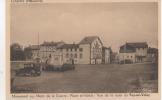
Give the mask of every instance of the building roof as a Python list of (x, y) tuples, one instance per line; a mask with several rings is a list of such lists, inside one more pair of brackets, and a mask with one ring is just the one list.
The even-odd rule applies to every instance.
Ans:
[(42, 44), (40, 45), (43, 46), (58, 46), (60, 44), (64, 44), (66, 43), (62, 41), (58, 42), (52, 42), (54, 41), (50, 42), (45, 42)]
[(133, 43), (126, 43), (127, 46), (131, 46), (135, 48), (148, 48), (148, 44), (145, 42), (137, 42)]
[(99, 37), (97, 36), (88, 36), (84, 38), (78, 43), (81, 44), (91, 44), (95, 39), (99, 39), (101, 43), (102, 43)]
[(135, 48), (131, 46), (127, 45), (126, 47), (126, 45), (122, 45), (120, 48), (119, 52), (122, 53), (131, 53), (135, 52)]
[(39, 48), (40, 50), (39, 45), (32, 45), (26, 48), (27, 49), (30, 50), (28, 49), (33, 50), (39, 50)]
[(136, 48), (147, 48), (148, 46), (149, 45), (145, 42), (138, 42), (134, 43), (127, 43), (121, 46), (119, 52), (122, 53), (132, 53), (136, 51)]
[(61, 49), (74, 48), (79, 48), (79, 45), (77, 44), (65, 44), (61, 46), (57, 49)]

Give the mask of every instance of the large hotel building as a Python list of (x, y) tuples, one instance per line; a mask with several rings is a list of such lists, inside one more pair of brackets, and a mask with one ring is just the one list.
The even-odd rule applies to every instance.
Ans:
[(88, 36), (84, 38), (78, 43), (76, 44), (68, 44), (62, 41), (60, 42), (45, 42), (42, 44), (38, 46), (35, 46), (29, 47), (32, 51), (32, 58), (35, 59), (36, 57), (40, 57), (44, 63), (49, 58), (54, 59), (52, 60), (56, 62), (54, 63), (71, 63), (72, 61), (73, 60), (75, 64), (97, 64), (106, 63), (110, 63), (110, 48), (103, 47), (103, 46), (102, 42), (98, 36)]

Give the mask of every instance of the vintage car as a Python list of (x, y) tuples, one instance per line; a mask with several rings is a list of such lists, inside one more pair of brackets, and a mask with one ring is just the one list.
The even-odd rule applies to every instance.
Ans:
[(75, 68), (74, 64), (65, 64), (61, 65), (56, 65), (58, 66), (54, 65), (46, 65), (46, 69), (44, 70), (49, 71), (61, 71), (74, 70)]
[(132, 64), (133, 62), (131, 60), (128, 59), (120, 61), (120, 64)]
[(40, 76), (41, 74), (41, 64), (37, 63), (26, 63), (28, 64), (24, 64), (24, 68), (17, 70), (16, 71), (16, 76)]
[(61, 68), (61, 71), (71, 70), (75, 70), (75, 65), (73, 64), (63, 64)]

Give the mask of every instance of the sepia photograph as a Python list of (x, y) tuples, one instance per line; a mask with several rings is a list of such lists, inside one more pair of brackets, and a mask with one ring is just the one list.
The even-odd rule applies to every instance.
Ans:
[(10, 92), (13, 93), (159, 93), (158, 82), (158, 58), (159, 52), (158, 41), (158, 2), (79, 2), (77, 3), (73, 2), (65, 3), (67, 2), (57, 3), (16, 3), (14, 2), (10, 4), (10, 80)]

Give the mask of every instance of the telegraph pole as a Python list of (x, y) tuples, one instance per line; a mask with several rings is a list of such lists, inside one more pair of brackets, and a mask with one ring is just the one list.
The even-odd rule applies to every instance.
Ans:
[(125, 63), (126, 58), (125, 60), (126, 53), (126, 44), (128, 43), (125, 43), (124, 50), (124, 65)]
[(38, 58), (39, 56), (39, 48), (40, 50), (39, 41), (39, 32), (38, 34), (38, 42), (37, 40), (38, 44)]

